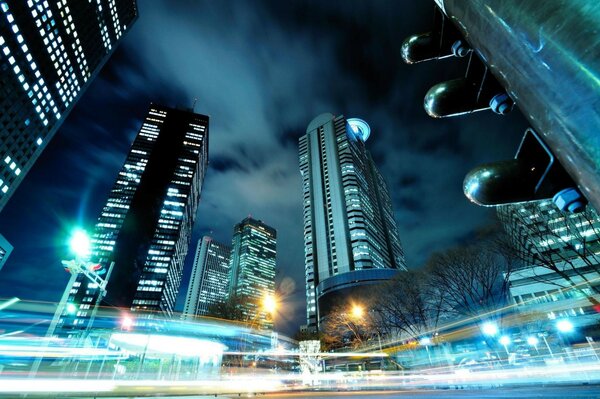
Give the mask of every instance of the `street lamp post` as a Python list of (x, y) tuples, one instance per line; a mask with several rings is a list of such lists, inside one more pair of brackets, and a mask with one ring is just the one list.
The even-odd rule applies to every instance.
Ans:
[[(97, 285), (100, 290), (100, 294), (98, 299), (90, 316), (89, 327), (93, 321), (97, 312), (101, 300), (106, 294), (106, 286), (115, 262), (111, 262), (105, 279), (96, 272), (101, 266), (88, 261), (91, 250), (91, 241), (88, 235), (82, 229), (77, 229), (73, 233), (69, 242), (70, 249), (75, 256), (73, 260), (64, 260), (60, 262), (71, 275), (70, 279), (58, 305), (52, 320), (45, 335), (45, 341), (46, 348), (54, 334), (61, 317), (66, 313), (75, 313), (77, 309), (74, 304), (68, 303), (68, 299), (75, 283), (81, 273), (89, 280)], [(30, 377), (35, 377), (43, 359), (43, 353), (41, 353), (32, 366), (30, 373)]]

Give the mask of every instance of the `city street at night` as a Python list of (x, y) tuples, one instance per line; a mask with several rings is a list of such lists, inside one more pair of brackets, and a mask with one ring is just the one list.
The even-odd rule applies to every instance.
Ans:
[(600, 0), (0, 0), (0, 399), (33, 398), (355, 398), (600, 399)]

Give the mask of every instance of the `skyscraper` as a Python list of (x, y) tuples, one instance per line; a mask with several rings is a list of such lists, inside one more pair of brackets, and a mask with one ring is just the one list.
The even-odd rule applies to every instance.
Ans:
[(369, 124), (359, 119), (350, 119), (326, 113), (318, 116), (310, 123), (304, 136), (299, 139), (300, 166), (303, 188), (305, 262), (307, 309), (307, 324), (314, 329), (332, 307), (340, 303), (350, 295), (356, 294), (363, 287), (389, 279), (400, 270), (406, 270), (405, 262), (387, 186), (364, 144), (370, 134)]
[(136, 0), (108, 0), (86, 1), (60, 0), (53, 1), (41, 0), (0, 0), (0, 212), (89, 84), (113, 52), (124, 34), (137, 17)]
[(207, 315), (210, 306), (222, 301), (228, 296), (229, 290), (229, 278), (231, 247), (214, 241), (212, 237), (204, 236), (198, 243), (195, 256), (192, 273), (190, 279), (183, 313), (183, 317), (187, 319), (192, 319), (196, 316)]
[[(208, 160), (208, 117), (188, 111), (151, 104), (148, 113), (125, 161), (98, 220), (93, 236), (91, 261), (99, 263), (105, 271), (113, 261), (114, 265), (107, 286), (107, 295), (104, 299), (105, 305), (129, 308), (133, 311), (153, 311), (168, 316), (172, 314), (181, 281), (184, 262), (188, 248), (200, 198), (201, 188)], [(64, 317), (64, 323), (67, 328), (70, 322), (81, 326), (99, 295), (99, 288), (80, 275), (68, 301), (79, 307), (74, 317)]]
[(230, 295), (236, 295), (244, 297), (247, 301), (242, 310), (248, 319), (260, 321), (264, 325), (269, 325), (268, 316), (261, 308), (261, 304), (266, 295), (274, 296), (275, 288), (276, 246), (276, 230), (261, 221), (248, 217), (235, 225), (232, 243), (230, 277)]

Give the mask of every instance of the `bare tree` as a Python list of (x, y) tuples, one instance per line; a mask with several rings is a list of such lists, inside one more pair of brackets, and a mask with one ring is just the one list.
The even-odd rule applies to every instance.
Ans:
[(322, 325), (323, 336), (322, 339), (328, 349), (347, 347), (355, 348), (361, 345), (371, 338), (374, 333), (373, 328), (372, 313), (364, 310), (362, 306), (359, 314), (353, 311), (351, 307), (339, 305), (332, 308), (331, 312), (327, 315)]
[(443, 296), (440, 290), (427, 283), (427, 275), (420, 271), (408, 271), (400, 273), (388, 283), (380, 287), (373, 305), (374, 315), (374, 323), (378, 328), (381, 334), (391, 334), (396, 331), (403, 332), (414, 338), (418, 337), (424, 334), (435, 332), (443, 312)]
[(494, 313), (500, 310), (507, 304), (509, 287), (509, 278), (514, 266), (513, 259), (507, 254), (502, 254), (503, 250), (490, 238), (484, 240), (480, 240), (477, 245), (461, 247), (448, 250), (442, 253), (434, 254), (426, 265), (424, 271), (427, 275), (427, 283), (431, 288), (441, 290), (443, 304), (441, 306), (443, 313), (455, 317), (479, 317), (484, 314), (487, 319), (490, 313)]

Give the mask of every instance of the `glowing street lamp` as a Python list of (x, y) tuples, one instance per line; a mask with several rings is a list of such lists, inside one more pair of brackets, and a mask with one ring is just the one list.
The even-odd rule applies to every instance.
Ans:
[(362, 306), (358, 305), (353, 305), (351, 312), (352, 316), (357, 319), (362, 317), (364, 313)]
[(66, 313), (71, 314), (75, 314), (75, 313), (77, 310), (77, 308), (75, 304), (71, 303), (67, 303), (66, 308)]
[(556, 324), (556, 326), (559, 332), (566, 333), (570, 333), (574, 331), (574, 327), (572, 323), (568, 320), (564, 319), (563, 320), (559, 320)]
[(532, 346), (536, 349), (539, 342), (538, 338), (534, 336), (531, 336), (527, 338), (527, 341), (528, 345)]
[(263, 310), (272, 315), (274, 314), (277, 308), (277, 302), (276, 297), (272, 294), (268, 293), (264, 295), (262, 304)]
[(69, 242), (70, 247), (71, 251), (75, 254), (77, 258), (82, 259), (89, 257), (91, 250), (91, 241), (88, 235), (84, 230), (80, 229), (76, 229), (73, 233)]
[(134, 322), (134, 321), (131, 317), (126, 315), (126, 316), (123, 317), (121, 321), (121, 329), (124, 330), (129, 331), (132, 329)]
[(487, 322), (482, 325), (482, 331), (484, 335), (489, 336), (494, 336), (498, 334), (498, 327), (495, 323), (489, 322)]
[(502, 346), (503, 345), (508, 356), (509, 353), (508, 346), (509, 344), (510, 346), (511, 341), (510, 337), (506, 335), (504, 335), (500, 337), (499, 342)]

